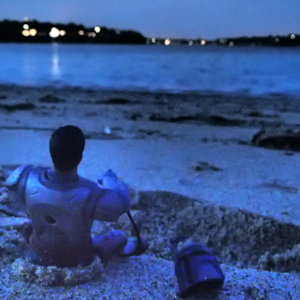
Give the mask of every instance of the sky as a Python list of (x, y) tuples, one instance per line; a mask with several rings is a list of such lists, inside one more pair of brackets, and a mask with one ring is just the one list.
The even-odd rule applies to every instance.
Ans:
[(40, 21), (44, 21), (65, 23), (72, 22), (91, 27), (98, 25), (116, 29), (137, 30), (147, 37), (176, 38), (199, 38), (212, 39), (225, 37), (279, 35), (283, 35), (291, 33), (300, 34), (300, 0), (50, 0), (0, 0), (0, 20), (6, 19), (22, 21), (26, 17)]

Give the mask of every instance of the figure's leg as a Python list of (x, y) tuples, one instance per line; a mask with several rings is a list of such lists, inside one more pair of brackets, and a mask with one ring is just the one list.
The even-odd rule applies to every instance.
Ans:
[[(29, 247), (29, 248), (24, 250), (23, 257), (28, 259), (30, 263), (31, 263), (43, 266), (47, 266), (52, 265), (41, 258), (32, 250), (30, 246)], [(29, 244), (29, 240), (31, 233), (32, 235), (33, 227), (31, 222), (27, 224), (26, 225), (23, 229), (22, 228), (21, 234), (28, 244)]]
[[(93, 236), (93, 245), (97, 254), (105, 264), (109, 260), (114, 256), (122, 257), (131, 256), (130, 254), (135, 252), (138, 246), (138, 241), (136, 237), (132, 237), (128, 239), (123, 232), (118, 230), (115, 230), (101, 236)], [(148, 246), (146, 241), (142, 237), (142, 246), (138, 253), (134, 255), (141, 255), (147, 250)]]
[(122, 253), (122, 251), (126, 245), (128, 240), (125, 234), (121, 231), (117, 230), (113, 230), (104, 235), (100, 236), (99, 235), (93, 236), (93, 245), (96, 253), (101, 259), (105, 263), (113, 257), (118, 256), (121, 251)]
[[(119, 253), (119, 256), (123, 257), (135, 255), (136, 256), (138, 256), (142, 254), (147, 250), (149, 245), (148, 244), (146, 240), (142, 237), (141, 238), (141, 243), (140, 248), (139, 245), (139, 243), (137, 237), (133, 237), (129, 238), (127, 243), (122, 252)], [(138, 251), (136, 251), (138, 247), (139, 248)]]
[(23, 229), (22, 228), (21, 234), (26, 241), (28, 243), (29, 243), (29, 239), (31, 234), (32, 234), (33, 228), (31, 221), (30, 223), (26, 224)]
[(47, 267), (52, 265), (51, 263), (46, 261), (39, 256), (30, 248), (26, 253), (25, 255), (28, 259), (30, 263), (38, 265)]

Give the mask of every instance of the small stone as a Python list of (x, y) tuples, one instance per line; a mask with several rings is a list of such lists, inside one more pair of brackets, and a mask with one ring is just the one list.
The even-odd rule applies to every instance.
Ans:
[(110, 127), (106, 126), (104, 129), (104, 133), (108, 135), (111, 134), (111, 131)]

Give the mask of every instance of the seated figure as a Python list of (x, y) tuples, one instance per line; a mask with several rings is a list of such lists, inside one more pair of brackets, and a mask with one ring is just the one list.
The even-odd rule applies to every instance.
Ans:
[(25, 205), (27, 214), (31, 220), (31, 224), (24, 231), (23, 235), (31, 247), (27, 254), (31, 262), (39, 265), (48, 266), (55, 265), (59, 267), (71, 267), (80, 264), (89, 265), (97, 254), (105, 264), (114, 256), (121, 256), (139, 255), (145, 252), (147, 248), (147, 242), (142, 238), (142, 245), (138, 245), (138, 239), (134, 237), (128, 239), (122, 231), (114, 230), (102, 236), (91, 236), (91, 228), (94, 220), (112, 222), (117, 221), (120, 216), (129, 211), (131, 204), (127, 186), (119, 179), (115, 173), (109, 170), (99, 179), (97, 183), (82, 177), (78, 175), (77, 170), (78, 166), (81, 161), (85, 145), (85, 138), (83, 133), (78, 127), (69, 125), (57, 129), (52, 134), (49, 145), (50, 152), (53, 164), (53, 168), (37, 167), (27, 165), (17, 168), (6, 180), (5, 185), (11, 190), (17, 193), (17, 199)]

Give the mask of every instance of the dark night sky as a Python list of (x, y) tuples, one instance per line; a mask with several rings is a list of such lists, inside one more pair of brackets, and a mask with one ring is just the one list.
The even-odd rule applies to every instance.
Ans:
[(114, 28), (137, 30), (149, 37), (155, 36), (159, 37), (204, 38), (233, 37), (245, 35), (260, 35), (296, 33), (300, 34), (300, 0), (50, 0), (1, 0), (0, 19), (22, 20), (26, 17), (40, 21), (45, 21), (66, 23), (71, 22), (80, 23), (86, 26), (101, 25)]

